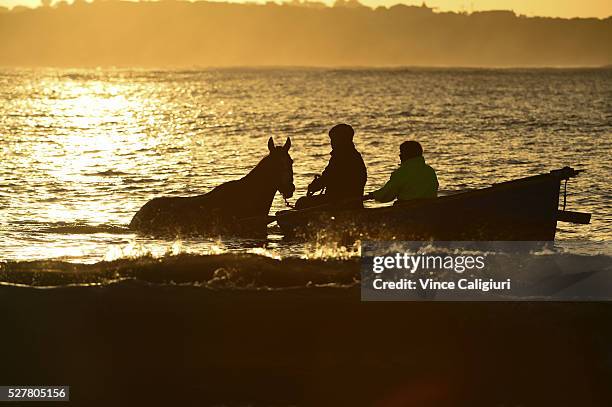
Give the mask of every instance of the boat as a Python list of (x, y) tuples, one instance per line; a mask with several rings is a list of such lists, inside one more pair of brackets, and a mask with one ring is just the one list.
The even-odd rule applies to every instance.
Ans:
[[(565, 210), (567, 181), (583, 171), (565, 167), (548, 173), (503, 182), (487, 187), (435, 198), (406, 201), (392, 206), (347, 210), (335, 210), (324, 206), (298, 210), (285, 210), (276, 213), (276, 221), (285, 236), (308, 239), (317, 238), (377, 240), (492, 241), (554, 241), (558, 220), (587, 225), (590, 221), (591, 214)], [(565, 188), (562, 209), (559, 202), (562, 180)]]

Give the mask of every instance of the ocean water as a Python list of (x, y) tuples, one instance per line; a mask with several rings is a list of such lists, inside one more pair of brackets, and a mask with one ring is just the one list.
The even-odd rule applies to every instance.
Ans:
[[(612, 195), (609, 180), (612, 170), (612, 69), (545, 69), (523, 70), (442, 69), (343, 70), (327, 69), (246, 69), (161, 71), (141, 70), (116, 70), (0, 69), (0, 261), (4, 262), (4, 280), (19, 282), (7, 270), (89, 270), (97, 267), (108, 278), (132, 274), (111, 274), (101, 261), (146, 262), (158, 257), (192, 259), (206, 263), (222, 258), (231, 263), (233, 254), (245, 253), (256, 262), (271, 258), (306, 262), (321, 259), (356, 265), (357, 247), (342, 247), (332, 242), (293, 242), (284, 240), (273, 224), (266, 240), (250, 240), (214, 237), (165, 240), (136, 235), (126, 228), (134, 213), (147, 201), (161, 195), (184, 196), (202, 194), (221, 183), (244, 175), (267, 153), (266, 140), (272, 135), (278, 144), (291, 136), (296, 192), (292, 202), (304, 193), (310, 180), (326, 166), (330, 149), (326, 131), (336, 123), (347, 122), (356, 129), (355, 141), (368, 167), (367, 191), (382, 185), (398, 163), (398, 144), (407, 139), (416, 139), (424, 146), (426, 161), (437, 170), (442, 194), (488, 186), (496, 182), (542, 173), (567, 165), (587, 171), (568, 183), (568, 209), (592, 213), (591, 225), (558, 224), (557, 243), (586, 258), (610, 254), (607, 243), (612, 237)], [(271, 212), (285, 208), (282, 198), (277, 194)], [(35, 284), (27, 277), (23, 283)]]

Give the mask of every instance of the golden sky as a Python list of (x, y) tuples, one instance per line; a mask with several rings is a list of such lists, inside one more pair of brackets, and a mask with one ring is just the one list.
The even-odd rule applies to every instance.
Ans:
[[(471, 11), (497, 9), (511, 9), (520, 14), (559, 17), (595, 17), (604, 18), (612, 15), (612, 0), (431, 0), (426, 3), (441, 10), (464, 11)], [(360, 0), (364, 5), (375, 6), (383, 5), (388, 6), (399, 3), (412, 4), (420, 4), (420, 1), (412, 0)], [(40, 0), (0, 0), (0, 5), (11, 7), (17, 5), (22, 5), (33, 7), (40, 5)], [(319, 0), (332, 5), (335, 0)], [(258, 2), (264, 3), (268, 0), (258, 0)], [(243, 2), (239, 0), (231, 0), (235, 2)]]

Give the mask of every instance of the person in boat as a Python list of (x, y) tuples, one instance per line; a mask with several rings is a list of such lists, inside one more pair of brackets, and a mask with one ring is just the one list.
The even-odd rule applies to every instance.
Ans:
[[(303, 209), (323, 205), (329, 205), (334, 208), (363, 208), (362, 198), (367, 178), (367, 170), (361, 155), (357, 150), (353, 142), (354, 130), (349, 124), (337, 124), (328, 132), (332, 148), (331, 157), (327, 166), (321, 175), (317, 175), (307, 188), (307, 196), (299, 198), (295, 205), (296, 209)], [(325, 191), (318, 195), (314, 194), (320, 191)]]
[(390, 202), (397, 199), (399, 203), (415, 199), (436, 198), (439, 185), (435, 170), (427, 164), (424, 159), (422, 146), (417, 141), (406, 141), (400, 145), (400, 155), (401, 165), (392, 173), (388, 182), (381, 188), (365, 196), (364, 199), (374, 199), (379, 202)]

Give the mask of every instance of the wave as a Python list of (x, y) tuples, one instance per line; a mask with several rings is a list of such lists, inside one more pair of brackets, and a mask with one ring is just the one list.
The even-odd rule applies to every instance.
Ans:
[(108, 177), (116, 176), (120, 176), (129, 175), (128, 173), (121, 171), (110, 170), (107, 170), (103, 171), (96, 172), (90, 173), (86, 175), (93, 176), (110, 176)]
[(359, 282), (360, 264), (358, 259), (342, 260), (318, 260), (294, 258), (276, 259), (257, 254), (243, 253), (225, 253), (223, 254), (201, 255), (188, 254), (168, 255), (158, 259), (150, 256), (89, 264), (73, 263), (53, 260), (11, 261), (0, 263), (0, 282), (11, 285), (21, 285), (39, 287), (53, 287), (71, 285), (101, 285), (113, 283), (119, 280), (134, 279), (155, 284), (185, 284), (219, 289), (226, 288), (239, 288), (274, 289), (302, 287), (333, 286), (352, 286)]
[(73, 224), (64, 224), (56, 226), (52, 226), (41, 229), (40, 231), (44, 233), (65, 234), (130, 234), (135, 233), (126, 226), (112, 225), (95, 225)]
[[(258, 253), (227, 253), (217, 254), (189, 254), (167, 255), (157, 258), (149, 255), (135, 258), (125, 258), (91, 264), (73, 263), (57, 260), (14, 261), (0, 262), (0, 285), (19, 285), (35, 287), (54, 287), (76, 285), (105, 285), (127, 280), (134, 280), (155, 285), (185, 285), (215, 289), (277, 289), (334, 287), (344, 288), (359, 285), (361, 274), (361, 260), (357, 257), (339, 259), (309, 258), (274, 258)], [(544, 278), (552, 278), (565, 281), (569, 278), (579, 280), (601, 272), (606, 274), (612, 272), (612, 256), (602, 254), (594, 255), (550, 252), (520, 258), (515, 257), (492, 263), (488, 274), (510, 269), (517, 280), (528, 282)]]

